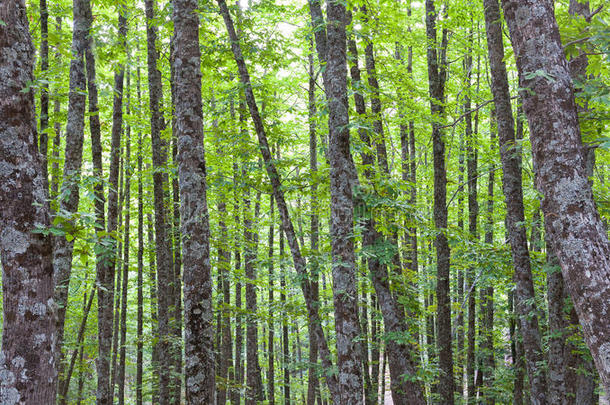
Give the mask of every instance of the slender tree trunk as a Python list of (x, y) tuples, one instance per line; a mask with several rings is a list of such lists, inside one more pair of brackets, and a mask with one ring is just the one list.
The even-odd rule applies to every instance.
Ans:
[[(310, 174), (311, 181), (310, 186), (310, 231), (311, 271), (310, 278), (312, 286), (312, 292), (315, 305), (319, 306), (319, 286), (318, 282), (319, 278), (318, 253), (318, 235), (319, 229), (317, 179), (318, 166), (317, 159), (317, 138), (315, 116), (317, 112), (315, 90), (316, 83), (314, 74), (313, 55), (312, 49), (308, 54), (309, 66), (308, 107), (309, 115), (309, 132)], [(319, 394), (320, 388), (317, 367), (318, 354), (316, 337), (314, 326), (310, 322), (308, 325), (309, 347), (309, 361), (308, 378), (307, 405), (315, 405), (315, 401)], [(272, 300), (272, 291), (270, 288), (270, 303)], [(270, 239), (270, 247), (272, 243), (272, 239)], [(270, 353), (272, 353), (271, 346), (270, 347)]]
[[(124, 405), (125, 401), (125, 378), (126, 358), (127, 312), (127, 298), (128, 288), (129, 266), (130, 228), (130, 209), (131, 205), (130, 180), (132, 174), (131, 165), (131, 127), (128, 125), (125, 132), (125, 155), (124, 172), (125, 184), (124, 188), (125, 198), (125, 212), (123, 252), (123, 267), (121, 308), (120, 331), (119, 353), (120, 359), (118, 373), (118, 383), (119, 385), (118, 398), (119, 405)], [(127, 72), (126, 114), (130, 116), (130, 72)]]
[[(172, 397), (171, 372), (174, 363), (172, 357), (171, 344), (169, 340), (172, 332), (169, 320), (170, 316), (170, 308), (173, 304), (173, 268), (167, 214), (165, 204), (165, 186), (168, 182), (167, 175), (163, 171), (167, 163), (167, 148), (166, 141), (161, 137), (161, 133), (165, 126), (165, 122), (161, 113), (162, 93), (161, 75), (157, 66), (158, 52), (156, 48), (157, 29), (154, 23), (154, 0), (146, 0), (145, 4), (147, 31), (147, 45), (149, 92), (152, 147), (153, 151), (153, 183), (156, 257), (157, 271), (157, 297), (159, 341), (157, 345), (159, 358), (159, 405), (168, 405)], [(204, 289), (209, 287), (203, 285)]]
[[(472, 131), (471, 99), (468, 91), (464, 99), (465, 123), (465, 131), (467, 163), (468, 205), (468, 209), (469, 215), (468, 219), (470, 236), (473, 241), (478, 242), (479, 237), (477, 226), (477, 220), (479, 209), (477, 195), (477, 152), (476, 148), (477, 144), (476, 135)], [(467, 393), (468, 403), (474, 403), (476, 399), (475, 386), (475, 331), (476, 309), (476, 290), (475, 273), (476, 269), (471, 267), (467, 271), (466, 283), (468, 294), (468, 338), (467, 361)], [(472, 65), (472, 60), (471, 49), (469, 48), (464, 60), (464, 69), (466, 76), (466, 85), (468, 89), (471, 85)], [(473, 35), (472, 30), (470, 30), (470, 35)], [(492, 192), (491, 196), (493, 196), (493, 187)]]
[(444, 113), (444, 89), (446, 77), (446, 65), (447, 31), (443, 29), (439, 56), (438, 51), (436, 23), (437, 14), (433, 0), (426, 0), (426, 29), (428, 44), (427, 54), (429, 79), (429, 90), (431, 98), (431, 111), (434, 119), (432, 135), (433, 143), (434, 173), (434, 222), (438, 232), (435, 241), (437, 256), (437, 328), (438, 332), (437, 343), (439, 358), (439, 393), (444, 404), (450, 405), (454, 403), (455, 384), (453, 374), (453, 361), (451, 335), (451, 313), (449, 291), (450, 257), (450, 250), (446, 234), (447, 222), (447, 212), (446, 197), (447, 179), (445, 163), (445, 145), (444, 136), (440, 127), (440, 121)]
[(284, 371), (283, 374), (284, 379), (283, 383), (284, 405), (291, 405), (290, 374), (288, 365), (292, 362), (290, 361), (289, 342), (289, 333), (286, 312), (287, 305), (286, 292), (285, 271), (283, 263), (284, 257), (284, 237), (283, 230), (280, 228), (279, 243), (280, 269), (280, 301), (282, 305), (282, 362)]
[[(151, 403), (155, 405), (159, 403), (159, 338), (158, 315), (157, 292), (157, 282), (155, 256), (154, 250), (150, 248), (148, 257), (149, 267), (149, 277), (150, 289), (149, 293), (151, 326), (152, 335), (154, 339), (152, 344), (151, 363), (152, 374), (151, 383)], [(149, 246), (156, 245), (154, 236), (152, 215), (149, 213), (147, 216), (147, 241)]]
[(40, 0), (40, 30), (41, 34), (40, 55), (40, 63), (41, 77), (47, 81), (42, 83), (40, 94), (40, 128), (39, 151), (41, 155), (41, 160), (43, 179), (45, 182), (45, 189), (48, 190), (48, 134), (49, 112), (49, 87), (47, 73), (48, 75), (49, 61), (48, 28), (48, 17), (49, 15), (46, 0)]
[[(240, 279), (241, 275), (241, 262), (240, 245), (238, 238), (236, 236), (235, 253), (235, 272), (240, 275), (237, 279), (235, 285), (235, 305), (236, 309), (235, 314), (235, 379), (236, 385), (240, 388), (234, 390), (231, 395), (231, 402), (237, 405), (241, 404), (241, 387), (244, 381), (243, 348), (242, 307), (242, 285)], [(234, 175), (235, 203), (234, 205), (235, 221), (235, 229), (239, 229), (240, 223), (239, 215), (240, 209), (239, 201), (237, 195), (239, 190), (241, 190), (241, 182), (238, 186), (237, 176), (239, 171), (235, 162), (233, 167)]]
[[(245, 251), (244, 255), (245, 275), (247, 280), (246, 287), (246, 308), (248, 315), (246, 322), (246, 382), (247, 388), (245, 401), (246, 405), (255, 405), (258, 399), (258, 382), (260, 378), (259, 371), (258, 348), (258, 336), (257, 305), (256, 287), (253, 285), (256, 281), (256, 267), (257, 251), (256, 247), (258, 238), (253, 219), (258, 217), (251, 212), (251, 206), (249, 184), (246, 184), (246, 189), (244, 197), (244, 207), (243, 211), (244, 221), (244, 239)], [(244, 169), (242, 176), (247, 180), (247, 174)]]
[(182, 242), (182, 258), (184, 265), (184, 286), (186, 403), (191, 404), (215, 403), (215, 380), (213, 347), (212, 308), (212, 292), (210, 258), (209, 224), (206, 195), (206, 174), (201, 93), (201, 82), (198, 14), (194, 13), (198, 6), (196, 0), (175, 0), (173, 14), (175, 37), (174, 67), (176, 76), (176, 103), (175, 108), (178, 145), (178, 165), (180, 196), (180, 211)]
[(228, 247), (228, 229), (224, 219), (227, 215), (227, 212), (224, 191), (222, 191), (218, 205), (218, 210), (220, 214), (219, 224), (220, 234), (220, 239), (218, 251), (218, 271), (221, 277), (222, 283), (222, 290), (221, 347), (219, 350), (221, 354), (218, 373), (221, 383), (217, 385), (217, 405), (225, 405), (227, 400), (227, 389), (231, 381), (229, 368), (232, 363), (232, 345), (231, 328), (230, 273), (230, 251)]
[[(137, 171), (138, 183), (138, 223), (137, 236), (138, 240), (137, 263), (137, 315), (136, 338), (136, 405), (143, 405), (143, 308), (144, 304), (143, 295), (143, 270), (144, 264), (143, 260), (144, 250), (144, 219), (143, 212), (144, 208), (142, 175), (143, 165), (142, 134), (139, 130), (138, 133)], [(137, 93), (138, 111), (141, 111), (141, 87), (140, 66), (136, 67), (137, 77)]]
[(32, 232), (39, 226), (48, 229), (50, 222), (48, 194), (37, 149), (34, 95), (32, 91), (23, 91), (33, 79), (34, 50), (30, 34), (24, 1), (14, 2), (4, 2), (0, 7), (0, 19), (5, 24), (0, 24), (0, 117), (12, 117), (0, 120), (0, 164), (3, 168), (0, 172), (0, 205), (0, 253), (2, 268), (3, 308), (2, 346), (0, 353), (0, 402), (7, 404), (54, 404), (57, 386), (56, 357), (57, 359), (55, 305), (53, 301), (54, 287), (52, 257), (52, 239), (48, 234)]
[(82, 356), (84, 334), (86, 329), (87, 321), (90, 311), (95, 293), (95, 286), (89, 295), (89, 300), (86, 299), (87, 295), (86, 293), (84, 294), (85, 298), (84, 300), (83, 315), (76, 339), (77, 347), (73, 349), (69, 365), (65, 377), (61, 382), (59, 388), (59, 399), (58, 403), (64, 405), (68, 403), (68, 393), (71, 379), (76, 362), (76, 358)]
[[(70, 65), (70, 84), (68, 114), (66, 128), (66, 139), (63, 178), (60, 194), (66, 196), (59, 201), (59, 209), (69, 215), (78, 212), (84, 131), (84, 122), (86, 95), (83, 91), (86, 87), (85, 64), (85, 51), (90, 28), (86, 16), (86, 8), (90, 6), (87, 0), (78, 0), (73, 3), (73, 15), (74, 23), (72, 43), (72, 50), (73, 58)], [(68, 218), (65, 223), (60, 224), (65, 231), (65, 235), (57, 236), (54, 241), (53, 256), (54, 280), (57, 287), (53, 298), (57, 304), (57, 342), (59, 350), (58, 363), (60, 375), (60, 380), (63, 379), (63, 356), (64, 326), (72, 264), (74, 241), (74, 235), (70, 234), (75, 224)]]
[(115, 260), (119, 271), (115, 271), (116, 279), (114, 283), (115, 288), (119, 290), (115, 292), (112, 331), (112, 357), (110, 383), (110, 396), (114, 402), (118, 373), (119, 347), (120, 324), (122, 293), (122, 278), (123, 274), (121, 270), (122, 262), (123, 241), (119, 236), (120, 231), (123, 227), (124, 190), (124, 179), (125, 177), (123, 153), (123, 146), (120, 147), (119, 173), (118, 210), (119, 214), (118, 216), (117, 237), (118, 243)]
[(274, 278), (274, 246), (274, 210), (273, 195), (270, 195), (270, 199), (269, 203), (270, 209), (270, 220), (268, 242), (268, 246), (269, 250), (268, 254), (269, 266), (268, 281), (269, 285), (268, 294), (269, 320), (268, 318), (268, 369), (267, 380), (269, 400), (268, 401), (270, 405), (275, 405), (275, 360), (274, 337), (275, 333), (274, 326), (274, 294), (273, 290)]
[[(481, 346), (483, 353), (482, 366), (485, 370), (485, 374), (483, 380), (487, 389), (492, 389), (494, 378), (494, 347), (493, 343), (494, 337), (493, 331), (494, 319), (494, 287), (491, 283), (481, 289), (481, 302), (480, 306), (482, 323), (481, 328), (485, 332), (482, 336)], [(485, 240), (485, 244), (492, 245), (494, 241), (493, 228), (494, 230), (494, 199), (495, 177), (495, 168), (490, 166), (487, 189), (486, 215)], [(496, 141), (496, 129), (495, 109), (492, 108), (490, 116), (490, 145), (494, 150)], [(493, 405), (494, 401), (493, 393), (486, 392), (486, 404)], [(478, 129), (478, 111), (475, 120), (475, 137)], [(476, 148), (474, 151), (476, 157)]]
[[(103, 265), (98, 267), (98, 348), (99, 352), (97, 364), (97, 375), (98, 379), (97, 394), (97, 401), (99, 405), (109, 405), (113, 403), (110, 368), (110, 359), (113, 331), (113, 314), (115, 263), (117, 255), (116, 240), (110, 236), (108, 242), (110, 246), (103, 259)], [(120, 64), (115, 74), (114, 83), (113, 117), (111, 145), (111, 160), (109, 177), (107, 227), (108, 236), (114, 234), (117, 229), (117, 223), (119, 207), (118, 195), (119, 173), (119, 163), (121, 136), (123, 128), (123, 114), (122, 110), (123, 98), (124, 65)], [(127, 21), (124, 13), (124, 9), (120, 9), (118, 18), (119, 34), (119, 43), (121, 48), (126, 50)], [(89, 21), (94, 20), (89, 7), (88, 16)]]
[[(54, 107), (53, 111), (54, 119), (54, 131), (52, 155), (53, 162), (51, 166), (51, 171), (50, 198), (53, 199), (57, 196), (59, 187), (59, 181), (61, 174), (59, 170), (59, 161), (61, 138), (61, 122), (60, 118), (61, 110), (61, 103), (58, 89), (56, 88), (54, 96)], [(60, 49), (60, 44), (56, 44), (55, 60), (58, 66), (61, 62), (62, 55)], [(57, 16), (56, 19), (56, 32), (57, 34), (61, 33), (61, 17)], [(91, 92), (88, 90), (89, 98), (91, 98)], [(90, 82), (88, 78), (86, 82)]]

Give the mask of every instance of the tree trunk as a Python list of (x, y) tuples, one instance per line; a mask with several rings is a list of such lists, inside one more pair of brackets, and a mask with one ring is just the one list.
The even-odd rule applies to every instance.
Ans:
[[(154, 339), (152, 344), (151, 363), (152, 374), (151, 383), (151, 403), (155, 405), (159, 403), (159, 338), (158, 315), (157, 292), (157, 282), (155, 256), (154, 250), (150, 248), (148, 257), (149, 267), (149, 277), (150, 289), (149, 293), (151, 326), (152, 335)], [(147, 216), (147, 241), (149, 246), (156, 246), (153, 229), (153, 219), (150, 213)]]
[(271, 194), (269, 203), (270, 209), (270, 218), (268, 246), (269, 250), (268, 255), (269, 264), (268, 281), (269, 285), (268, 294), (268, 305), (269, 309), (268, 330), (268, 373), (267, 378), (269, 401), (268, 399), (269, 405), (275, 405), (275, 367), (274, 363), (275, 359), (274, 346), (274, 295), (273, 291), (274, 271), (274, 266), (273, 255), (274, 251), (273, 247), (274, 243), (274, 208), (273, 197)]
[(175, 0), (173, 14), (175, 37), (174, 67), (176, 76), (176, 103), (175, 107), (178, 148), (181, 232), (182, 236), (182, 257), (184, 269), (183, 280), (184, 286), (186, 403), (191, 404), (214, 403), (215, 383), (212, 317), (212, 288), (210, 271), (210, 257), (209, 224), (206, 195), (206, 174), (201, 93), (201, 73), (200, 69), (199, 26), (196, 0)]
[[(232, 390), (231, 397), (231, 403), (238, 405), (241, 403), (241, 386), (243, 385), (244, 377), (243, 352), (242, 304), (242, 285), (240, 279), (241, 275), (241, 267), (240, 241), (236, 233), (235, 238), (237, 243), (235, 245), (235, 272), (240, 275), (237, 279), (235, 285), (235, 305), (236, 309), (235, 314), (235, 383), (240, 388)], [(239, 185), (237, 180), (238, 170), (237, 165), (235, 162), (233, 166), (234, 178), (235, 201), (234, 205), (235, 219), (235, 228), (239, 229), (240, 223), (239, 214), (240, 210), (240, 206), (237, 195), (242, 185), (240, 181)], [(241, 112), (240, 114), (240, 122), (241, 120)]]
[[(481, 343), (483, 354), (482, 365), (486, 372), (483, 382), (488, 390), (492, 390), (494, 378), (494, 347), (493, 343), (494, 337), (493, 331), (494, 317), (494, 286), (490, 282), (486, 287), (481, 289), (481, 301), (480, 308), (483, 313), (481, 314), (482, 322), (481, 329), (485, 331)], [(487, 207), (486, 218), (487, 222), (485, 232), (485, 243), (489, 245), (493, 245), (494, 239), (494, 199), (495, 177), (495, 167), (491, 166), (489, 170), (487, 197)], [(490, 115), (490, 143), (492, 150), (495, 149), (496, 139), (496, 127), (495, 110), (492, 109)], [(492, 405), (494, 402), (494, 397), (492, 392), (485, 392), (487, 405)], [(478, 111), (475, 120), (475, 128), (479, 127), (478, 126)], [(475, 129), (475, 137), (478, 130)]]
[(41, 34), (40, 55), (40, 71), (41, 78), (48, 81), (42, 83), (40, 91), (40, 128), (39, 151), (41, 155), (41, 162), (43, 179), (45, 182), (45, 190), (48, 190), (48, 139), (49, 105), (49, 86), (48, 82), (49, 78), (47, 77), (49, 65), (48, 25), (48, 10), (46, 0), (40, 0), (40, 30)]
[[(108, 237), (108, 242), (110, 246), (102, 259), (103, 263), (98, 269), (98, 330), (99, 352), (97, 366), (98, 385), (97, 390), (97, 401), (99, 405), (109, 405), (113, 403), (112, 393), (113, 389), (110, 379), (110, 359), (113, 331), (113, 314), (115, 263), (117, 248), (116, 240), (112, 237)], [(124, 65), (120, 64), (115, 74), (114, 80), (113, 121), (112, 125), (111, 156), (108, 196), (107, 233), (111, 236), (117, 229), (117, 223), (119, 207), (118, 197), (119, 163), (121, 136), (123, 126), (122, 99), (124, 75)], [(118, 19), (120, 48), (126, 49), (127, 20), (121, 8)], [(87, 14), (89, 21), (93, 20), (90, 7)]]
[(433, 0), (426, 0), (426, 31), (428, 43), (427, 56), (428, 61), (429, 91), (431, 99), (431, 111), (434, 121), (432, 125), (433, 154), (434, 164), (434, 221), (437, 232), (435, 242), (437, 261), (437, 285), (436, 289), (437, 301), (437, 344), (439, 356), (439, 393), (443, 404), (452, 405), (454, 401), (455, 384), (453, 374), (453, 362), (451, 332), (451, 313), (449, 291), (450, 259), (450, 250), (446, 234), (447, 222), (447, 210), (446, 199), (447, 177), (445, 163), (445, 143), (440, 122), (444, 114), (444, 90), (446, 74), (447, 29), (443, 29), (439, 56), (437, 49), (438, 45), (437, 40), (436, 20), (437, 16)]
[[(532, 0), (518, 2), (503, 0), (503, 6), (517, 60), (521, 87), (526, 89), (523, 106), (530, 125), (532, 150), (538, 188), (544, 196), (542, 207), (545, 219), (545, 227), (552, 249), (556, 252), (565, 282), (572, 298), (588, 345), (605, 389), (610, 392), (610, 327), (603, 317), (610, 309), (610, 250), (604, 226), (596, 209), (586, 172), (577, 113), (570, 74), (561, 43), (552, 3)], [(531, 72), (545, 72), (533, 76)]]
[(288, 365), (291, 364), (289, 346), (289, 337), (288, 322), (286, 314), (287, 302), (286, 295), (285, 269), (283, 264), (284, 252), (284, 237), (283, 230), (280, 228), (279, 243), (280, 271), (280, 301), (282, 305), (282, 351), (283, 379), (283, 383), (284, 405), (291, 405), (290, 374)]
[[(253, 219), (259, 217), (250, 211), (251, 204), (250, 197), (250, 184), (245, 184), (246, 189), (244, 197), (244, 207), (243, 211), (244, 221), (244, 244), (245, 248), (244, 257), (245, 275), (247, 280), (246, 285), (246, 308), (248, 315), (246, 322), (246, 382), (247, 388), (245, 401), (246, 405), (256, 405), (256, 401), (261, 400), (258, 396), (258, 384), (260, 377), (259, 373), (258, 344), (257, 300), (255, 283), (256, 281), (256, 267), (258, 236)], [(244, 169), (242, 176), (247, 180), (247, 174)], [(257, 200), (256, 205), (260, 206)]]
[(339, 388), (341, 403), (363, 404), (360, 351), (356, 340), (360, 332), (358, 320), (356, 270), (353, 236), (353, 200), (352, 189), (355, 169), (350, 150), (348, 102), (347, 95), (346, 20), (345, 5), (335, 0), (328, 2), (327, 11), (328, 22), (327, 33), (328, 44), (325, 88), (329, 111), (329, 153), (330, 175), (331, 209), (330, 229), (333, 278), (333, 291)]
[(503, 188), (507, 209), (506, 221), (514, 268), (516, 306), (520, 321), (527, 368), (531, 388), (532, 398), (541, 405), (546, 403), (547, 388), (545, 371), (541, 364), (543, 360), (531, 268), (525, 226), (521, 170), (521, 159), (519, 150), (515, 146), (515, 138), (514, 123), (511, 106), (509, 88), (504, 57), (499, 4), (497, 0), (484, 0), (487, 37), (491, 75), (491, 84), (496, 110), (500, 151), (503, 170)]
[[(159, 358), (159, 405), (168, 405), (172, 399), (171, 372), (174, 363), (172, 357), (171, 344), (169, 340), (172, 332), (170, 322), (170, 308), (173, 304), (173, 267), (167, 216), (165, 204), (165, 186), (168, 182), (167, 176), (164, 172), (167, 162), (167, 147), (166, 142), (160, 135), (165, 126), (165, 122), (161, 113), (162, 93), (161, 75), (157, 66), (158, 52), (156, 48), (157, 29), (154, 23), (154, 0), (145, 0), (147, 32), (147, 49), (150, 111), (153, 164), (153, 183), (156, 257), (157, 271), (157, 295), (159, 340), (157, 345)], [(204, 289), (209, 287), (203, 285)], [(204, 312), (203, 316), (208, 316)]]
[(29, 31), (24, 1), (14, 2), (4, 2), (0, 8), (0, 19), (5, 24), (0, 24), (0, 118), (0, 164), (3, 168), (0, 172), (0, 205), (0, 255), (2, 262), (3, 309), (2, 347), (0, 353), (0, 402), (7, 405), (26, 404), (54, 404), (57, 386), (56, 359), (56, 317), (53, 299), (54, 287), (52, 257), (52, 239), (48, 234), (32, 232), (39, 226), (46, 232), (50, 224), (49, 208), (43, 175), (36, 144), (37, 140), (33, 91), (23, 91), (33, 80), (34, 50)]
[[(144, 264), (143, 260), (144, 250), (144, 237), (143, 220), (144, 222), (143, 212), (144, 208), (142, 175), (143, 165), (142, 134), (138, 130), (138, 147), (137, 162), (138, 184), (138, 227), (137, 232), (138, 236), (137, 269), (137, 316), (136, 339), (136, 405), (143, 405), (143, 308), (144, 304), (143, 299), (143, 270)], [(137, 70), (137, 87), (138, 111), (141, 110), (140, 69), (138, 65)]]
[(220, 350), (221, 356), (218, 375), (220, 376), (220, 383), (217, 387), (218, 394), (217, 399), (218, 405), (225, 405), (227, 400), (227, 388), (230, 387), (231, 380), (229, 370), (232, 363), (232, 343), (231, 328), (230, 273), (231, 275), (230, 266), (230, 252), (228, 248), (228, 230), (224, 219), (227, 215), (225, 196), (223, 191), (218, 206), (218, 210), (220, 214), (219, 226), (220, 232), (220, 244), (218, 250), (218, 269), (222, 282), (222, 316), (221, 320), (222, 336), (221, 346)]
[[(312, 268), (310, 276), (312, 287), (312, 292), (315, 302), (319, 307), (319, 272), (318, 257), (319, 253), (318, 248), (319, 229), (317, 179), (318, 168), (317, 157), (317, 138), (315, 116), (317, 112), (315, 90), (316, 83), (314, 74), (313, 57), (313, 50), (308, 54), (309, 66), (308, 100), (309, 124), (309, 132), (310, 174), (311, 181), (310, 186), (310, 250), (312, 255), (311, 262)], [(318, 357), (316, 336), (313, 325), (309, 322), (308, 326), (309, 346), (309, 363), (308, 376), (307, 405), (315, 405), (316, 397), (320, 395), (320, 390), (317, 366)], [(270, 303), (272, 300), (272, 289), (270, 289)], [(272, 325), (270, 325), (270, 343), (271, 345), (271, 331)], [(270, 237), (270, 247), (273, 241)], [(270, 345), (270, 355), (272, 352)]]
[[(84, 122), (86, 95), (83, 91), (86, 87), (85, 66), (84, 57), (90, 28), (86, 16), (86, 8), (90, 7), (87, 0), (74, 1), (73, 8), (74, 25), (72, 43), (72, 50), (73, 58), (70, 65), (70, 84), (68, 114), (66, 128), (65, 156), (63, 174), (63, 180), (60, 191), (60, 203), (60, 212), (65, 212), (67, 216), (78, 212), (84, 131)], [(57, 342), (59, 350), (58, 364), (60, 373), (60, 379), (63, 379), (63, 356), (64, 326), (72, 264), (74, 241), (73, 231), (75, 224), (70, 217), (63, 217), (61, 225), (65, 234), (56, 237), (54, 241), (53, 257), (54, 279), (56, 287), (54, 299), (57, 304)]]
[[(173, 255), (173, 271), (172, 275), (173, 291), (174, 295), (171, 301), (171, 307), (173, 311), (171, 329), (173, 334), (171, 350), (172, 350), (173, 369), (172, 378), (172, 397), (171, 402), (175, 405), (180, 405), (182, 388), (183, 366), (182, 350), (183, 346), (182, 337), (183, 322), (182, 315), (182, 263), (181, 250), (179, 181), (178, 176), (172, 176), (171, 182), (172, 190), (172, 202), (173, 220), (171, 226), (171, 240), (170, 244)], [(178, 149), (177, 128), (177, 124), (175, 112), (175, 106), (177, 103), (176, 94), (175, 65), (174, 61), (175, 57), (175, 29), (174, 34), (170, 40), (170, 76), (172, 119), (172, 143), (171, 150), (172, 162), (175, 167), (179, 166), (177, 159)]]
[[(124, 405), (125, 399), (126, 337), (127, 331), (127, 298), (128, 288), (129, 266), (130, 228), (130, 210), (131, 206), (130, 179), (132, 174), (131, 165), (131, 128), (128, 124), (125, 131), (125, 155), (124, 172), (125, 184), (124, 189), (125, 197), (125, 212), (123, 252), (123, 265), (121, 309), (119, 353), (118, 383), (119, 387), (118, 394), (118, 399), (119, 405)], [(130, 116), (130, 71), (127, 72), (126, 114)]]

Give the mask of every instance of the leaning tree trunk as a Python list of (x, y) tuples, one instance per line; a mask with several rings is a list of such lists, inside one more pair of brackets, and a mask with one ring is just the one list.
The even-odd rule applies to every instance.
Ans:
[[(33, 91), (23, 91), (33, 80), (34, 50), (30, 35), (24, 1), (11, 1), (0, 4), (0, 65), (0, 120), (0, 182), (0, 205), (0, 256), (2, 260), (3, 312), (2, 347), (0, 353), (0, 402), (7, 405), (26, 404), (54, 404), (57, 380), (56, 365), (56, 318), (53, 300), (54, 287), (52, 259), (52, 239), (47, 233), (50, 222), (46, 186), (36, 145), (37, 139)], [(33, 232), (40, 226), (45, 232)]]
[(562, 46), (552, 2), (537, 0), (503, 0), (504, 12), (516, 55), (521, 87), (525, 89), (523, 106), (530, 125), (532, 149), (538, 189), (544, 196), (542, 207), (545, 219), (545, 228), (552, 248), (556, 253), (566, 285), (573, 299), (585, 337), (606, 391), (610, 389), (610, 326), (606, 320), (606, 315), (610, 309), (610, 248), (604, 226), (597, 211), (586, 174), (579, 124), (570, 73)]
[(180, 199), (180, 216), (181, 222), (183, 274), (184, 287), (186, 400), (188, 404), (197, 404), (214, 403), (215, 384), (214, 379), (214, 367), (212, 314), (212, 287), (209, 252), (209, 222), (206, 195), (206, 174), (201, 93), (200, 48), (199, 48), (197, 4), (197, 0), (175, 0), (173, 14), (175, 37), (174, 59), (176, 102), (175, 108), (178, 149), (178, 164)]
[[(318, 342), (320, 356), (326, 369), (332, 368), (332, 361), (330, 351), (320, 320), (318, 309), (314, 304), (311, 285), (307, 279), (307, 268), (305, 259), (301, 252), (294, 227), (291, 220), (277, 168), (273, 162), (271, 152), (262, 119), (255, 100), (249, 75), (234, 26), (225, 0), (218, 0), (219, 8), (227, 29), (232, 49), (244, 90), (245, 96), (255, 128), (259, 143), (259, 148), (263, 157), (265, 167), (272, 186), (274, 197), (282, 222), (282, 230), (286, 235), (296, 269), (300, 279), (300, 285), (305, 299), (308, 315), (315, 328)], [(336, 403), (340, 403), (340, 396), (337, 378), (329, 374), (326, 380), (331, 395)]]
[(532, 396), (538, 404), (546, 403), (547, 388), (545, 371), (542, 365), (543, 358), (529, 253), (525, 226), (520, 155), (516, 146), (514, 124), (504, 54), (499, 6), (497, 0), (484, 0), (487, 37), (491, 76), (491, 84), (496, 110), (499, 143), (503, 172), (503, 188), (507, 210), (506, 221), (514, 268), (516, 306), (520, 321), (527, 368)]

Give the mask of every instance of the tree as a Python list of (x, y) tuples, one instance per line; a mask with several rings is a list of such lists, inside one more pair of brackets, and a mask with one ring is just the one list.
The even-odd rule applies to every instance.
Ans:
[(445, 162), (445, 143), (440, 123), (444, 113), (444, 90), (447, 72), (446, 67), (447, 29), (443, 29), (440, 47), (437, 41), (437, 35), (436, 24), (437, 14), (433, 0), (426, 0), (426, 24), (429, 91), (431, 102), (431, 110), (434, 120), (432, 128), (434, 171), (434, 222), (437, 229), (435, 243), (437, 262), (437, 285), (436, 289), (438, 313), (437, 320), (437, 328), (438, 332), (437, 343), (439, 355), (439, 392), (443, 403), (450, 404), (454, 403), (455, 384), (453, 374), (453, 361), (451, 337), (451, 314), (449, 292), (450, 250), (446, 234), (447, 222), (447, 209), (446, 200), (447, 176)]
[(210, 272), (210, 257), (209, 224), (206, 191), (206, 171), (203, 140), (203, 131), (201, 89), (200, 54), (198, 31), (197, 1), (193, 0), (176, 0), (174, 4), (173, 17), (175, 33), (175, 48), (173, 58), (175, 78), (176, 103), (175, 107), (178, 148), (182, 256), (184, 271), (185, 353), (186, 395), (187, 403), (194, 404), (212, 403), (215, 395), (212, 315), (212, 284)]
[(610, 330), (603, 318), (610, 304), (610, 249), (605, 229), (595, 206), (585, 170), (579, 124), (569, 68), (561, 43), (552, 3), (532, 0), (518, 2), (503, 0), (502, 5), (517, 59), (520, 85), (524, 89), (523, 108), (528, 119), (531, 133), (532, 151), (538, 189), (543, 195), (542, 208), (544, 215), (546, 232), (560, 264), (566, 285), (573, 299), (586, 341), (606, 390), (610, 390)]
[(516, 306), (519, 317), (528, 374), (533, 398), (540, 404), (546, 404), (547, 387), (545, 370), (540, 367), (543, 361), (540, 336), (527, 238), (524, 225), (525, 217), (523, 203), (523, 193), (521, 169), (521, 158), (515, 142), (515, 131), (503, 48), (499, 6), (497, 0), (484, 0), (485, 18), (491, 75), (491, 86), (493, 94), (498, 130), (498, 135), (503, 172), (503, 188), (507, 210), (506, 221), (514, 268)]
[(56, 364), (56, 309), (53, 300), (54, 288), (52, 258), (52, 240), (48, 229), (50, 221), (46, 187), (41, 161), (38, 153), (34, 97), (33, 91), (29, 86), (33, 79), (34, 48), (31, 40), (24, 1), (4, 3), (0, 7), (0, 104), (0, 143), (1, 179), (0, 201), (3, 208), (0, 212), (0, 256), (2, 260), (3, 312), (2, 347), (0, 353), (0, 402), (7, 404), (53, 403), (55, 399), (57, 379)]

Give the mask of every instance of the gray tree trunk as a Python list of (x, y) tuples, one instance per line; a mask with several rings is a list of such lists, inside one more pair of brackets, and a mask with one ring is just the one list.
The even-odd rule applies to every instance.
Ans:
[[(60, 190), (60, 210), (69, 214), (75, 214), (78, 210), (84, 131), (84, 123), (86, 95), (83, 91), (86, 87), (85, 64), (85, 52), (89, 30), (88, 22), (86, 16), (86, 10), (89, 6), (88, 0), (74, 0), (73, 5), (73, 15), (74, 23), (72, 43), (72, 50), (73, 58), (70, 65), (70, 81), (69, 100), (66, 133), (65, 156), (63, 174), (63, 180)], [(58, 365), (63, 364), (63, 355), (61, 351), (63, 344), (64, 326), (69, 286), (72, 267), (72, 261), (74, 242), (73, 238), (69, 239), (65, 236), (57, 236), (54, 241), (53, 258), (54, 275), (56, 286), (54, 299), (57, 304), (57, 344), (60, 349), (58, 361)], [(71, 232), (74, 224), (70, 219), (66, 219), (61, 225), (67, 235)], [(58, 368), (63, 375), (63, 365)]]
[(543, 365), (543, 355), (537, 313), (526, 231), (524, 224), (525, 218), (524, 214), (520, 151), (516, 148), (514, 124), (503, 47), (499, 4), (497, 0), (484, 0), (487, 38), (491, 75), (491, 84), (496, 113), (500, 151), (503, 170), (503, 188), (507, 210), (506, 221), (514, 268), (516, 309), (519, 315), (527, 368), (532, 397), (540, 405), (547, 403), (547, 388), (546, 375)]
[(43, 404), (54, 404), (57, 386), (56, 357), (56, 309), (53, 301), (54, 287), (52, 259), (52, 241), (50, 236), (32, 232), (38, 227), (47, 228), (50, 224), (48, 198), (40, 159), (38, 154), (34, 98), (33, 91), (22, 92), (33, 80), (34, 47), (31, 40), (24, 1), (9, 1), (0, 5), (0, 19), (5, 24), (0, 24), (0, 118), (0, 178), (0, 205), (0, 255), (2, 262), (3, 312), (2, 347), (0, 353), (0, 403), (8, 405)]
[(173, 16), (175, 36), (173, 62), (174, 61), (176, 102), (175, 109), (178, 146), (178, 162), (182, 248), (184, 299), (186, 402), (190, 404), (215, 403), (215, 382), (213, 343), (212, 283), (210, 272), (210, 259), (209, 222), (206, 195), (206, 174), (201, 93), (200, 51), (199, 44), (199, 18), (195, 11), (198, 7), (196, 0), (174, 0)]
[(604, 387), (610, 392), (610, 326), (606, 320), (606, 315), (610, 309), (610, 249), (604, 226), (596, 209), (586, 171), (572, 81), (560, 38), (552, 2), (536, 0), (515, 1), (502, 0), (503, 8), (517, 59), (521, 87), (525, 89), (523, 107), (529, 123), (537, 187), (544, 196), (542, 207), (545, 219), (545, 230), (558, 259), (566, 285), (572, 297), (584, 334), (585, 340), (591, 352)]

